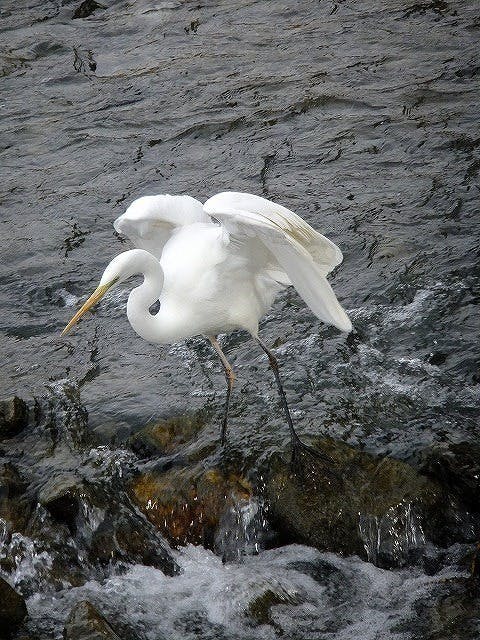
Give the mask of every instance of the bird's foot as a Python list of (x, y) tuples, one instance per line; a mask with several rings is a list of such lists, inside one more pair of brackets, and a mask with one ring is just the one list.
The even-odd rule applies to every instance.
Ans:
[(293, 472), (305, 475), (305, 472), (312, 470), (312, 465), (316, 472), (320, 467), (321, 473), (328, 481), (332, 480), (336, 482), (342, 482), (341, 476), (333, 469), (334, 461), (329, 455), (322, 451), (306, 444), (296, 435), (292, 438), (291, 445), (292, 443), (291, 467)]

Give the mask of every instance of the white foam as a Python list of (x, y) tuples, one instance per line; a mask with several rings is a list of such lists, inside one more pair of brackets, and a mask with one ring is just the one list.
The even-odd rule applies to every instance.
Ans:
[[(291, 545), (244, 558), (244, 562), (223, 564), (220, 558), (202, 547), (188, 546), (175, 555), (183, 573), (169, 578), (155, 568), (138, 565), (131, 566), (121, 575), (112, 575), (103, 582), (91, 581), (82, 586), (53, 594), (37, 594), (28, 600), (31, 624), (49, 625), (55, 629), (54, 638), (61, 638), (63, 622), (74, 603), (82, 599), (89, 599), (113, 622), (140, 630), (144, 639), (195, 640), (225, 636), (243, 640), (273, 640), (281, 628), (284, 636), (311, 640), (324, 638), (326, 633), (337, 640), (370, 640), (408, 637), (395, 630), (398, 624), (409, 620), (415, 600), (426, 595), (433, 584), (437, 584), (440, 576), (428, 577), (417, 568), (389, 572), (355, 558), (343, 558), (299, 545)], [(278, 594), (279, 601), (270, 608), (270, 624), (260, 624), (248, 613), (251, 603), (269, 591)]]
[(73, 294), (64, 289), (60, 289), (59, 294), (64, 303), (65, 307), (72, 307), (76, 306), (79, 300), (79, 298)]

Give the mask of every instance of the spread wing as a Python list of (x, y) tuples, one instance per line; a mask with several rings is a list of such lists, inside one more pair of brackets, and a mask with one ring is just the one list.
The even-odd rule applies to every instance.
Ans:
[(343, 257), (339, 248), (332, 242), (316, 231), (299, 216), (282, 206), (260, 197), (246, 193), (224, 192), (211, 197), (204, 205), (204, 211), (222, 224), (229, 234), (229, 240), (241, 251), (248, 253), (257, 262), (259, 270), (267, 271), (274, 279), (285, 284), (292, 284), (313, 312), (323, 321), (347, 332), (352, 330), (351, 322), (340, 304), (325, 276), (342, 262)]
[(205, 213), (201, 202), (187, 195), (179, 195), (175, 196), (164, 194), (165, 195), (144, 196), (134, 201), (123, 214), (114, 221), (114, 228), (119, 234), (127, 236), (136, 248), (145, 249), (159, 259), (166, 243), (176, 228), (198, 222), (211, 223), (209, 216)]

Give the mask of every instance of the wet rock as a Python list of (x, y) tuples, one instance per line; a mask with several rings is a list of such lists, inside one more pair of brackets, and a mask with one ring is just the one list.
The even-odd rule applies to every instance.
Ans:
[(177, 416), (162, 420), (148, 425), (130, 437), (128, 443), (131, 449), (138, 455), (143, 458), (152, 457), (158, 457), (170, 454), (174, 452), (182, 445), (190, 441), (201, 429), (205, 423), (204, 417), (199, 413), (196, 414), (183, 416)]
[(108, 445), (117, 446), (121, 443), (125, 442), (128, 439), (132, 432), (132, 427), (127, 423), (123, 421), (108, 421), (96, 426), (92, 431), (96, 442), (101, 445)]
[(73, 19), (90, 17), (88, 16), (92, 15), (97, 9), (105, 9), (105, 6), (98, 3), (94, 0), (84, 0), (75, 10), (72, 16)]
[(4, 633), (7, 638), (17, 629), (27, 615), (27, 608), (23, 597), (12, 588), (4, 579), (0, 577), (0, 634)]
[(168, 550), (167, 546), (153, 525), (140, 515), (124, 507), (114, 513), (106, 513), (106, 517), (100, 524), (93, 534), (89, 546), (88, 556), (91, 562), (107, 565), (113, 562), (137, 562), (147, 566), (152, 566), (160, 570), (167, 575), (172, 576), (179, 572), (179, 568)]
[(437, 482), (420, 474), (408, 464), (388, 457), (381, 458), (357, 450), (343, 443), (326, 438), (315, 442), (316, 448), (332, 460), (328, 465), (320, 464), (310, 456), (303, 454), (296, 468), (279, 458), (270, 461), (265, 490), (270, 520), (287, 541), (299, 542), (311, 545), (323, 550), (359, 555), (382, 567), (400, 566), (421, 550), (427, 540), (446, 545), (458, 541), (459, 526), (463, 523), (461, 512), (454, 498)]
[(93, 564), (106, 565), (113, 562), (126, 561), (135, 561), (158, 568), (168, 575), (174, 575), (179, 569), (154, 526), (132, 507), (129, 497), (119, 488), (105, 487), (87, 482), (75, 476), (66, 475), (50, 479), (39, 493), (39, 500), (55, 521), (67, 527), (69, 532), (77, 547), (85, 550), (89, 561)]
[(120, 638), (113, 629), (105, 618), (88, 600), (77, 602), (71, 611), (65, 625), (63, 636), (65, 640), (120, 640)]
[(208, 548), (213, 548), (215, 543), (215, 534), (223, 515), (234, 503), (248, 500), (252, 494), (252, 487), (246, 479), (236, 474), (224, 472), (215, 468), (205, 469), (202, 464), (180, 469), (172, 469), (166, 472), (151, 472), (140, 475), (131, 482), (130, 493), (133, 500), (147, 517), (174, 546), (189, 544), (202, 544)]
[(16, 569), (23, 560), (32, 561), (36, 567), (33, 575), (28, 572), (22, 573), (21, 586), (22, 592), (27, 597), (38, 591), (41, 586), (48, 584), (58, 590), (68, 584), (76, 587), (85, 583), (88, 578), (90, 568), (85, 561), (67, 526), (55, 520), (51, 515), (42, 505), (38, 504), (32, 514), (25, 531), (25, 537), (12, 536), (9, 552), (7, 556), (13, 564), (10, 570)]
[(436, 480), (455, 492), (461, 501), (473, 510), (480, 511), (480, 443), (472, 441), (456, 443), (442, 443), (423, 453), (420, 468), (421, 472)]
[(472, 580), (476, 580), (480, 586), (480, 542), (476, 544), (476, 548), (473, 554), (471, 562), (470, 567), (471, 576)]
[(29, 519), (32, 508), (31, 500), (26, 496), (27, 484), (22, 478), (13, 464), (9, 463), (0, 464), (0, 518), (5, 521), (9, 533), (14, 531), (23, 532)]
[(25, 402), (16, 396), (12, 397), (12, 398), (0, 401), (0, 439), (14, 436), (21, 432), (28, 424), (28, 408)]
[(224, 562), (239, 561), (242, 556), (255, 554), (261, 549), (275, 547), (277, 540), (276, 535), (268, 525), (263, 506), (255, 496), (250, 499), (236, 499), (223, 513), (216, 529), (213, 550)]
[(428, 363), (433, 365), (438, 366), (445, 363), (446, 359), (447, 361), (448, 354), (442, 352), (436, 351), (435, 352), (431, 352), (428, 354), (427, 361)]
[(65, 446), (72, 450), (83, 451), (85, 447), (92, 445), (91, 433), (88, 429), (88, 413), (81, 400), (79, 385), (63, 381), (58, 385), (54, 385), (46, 399), (35, 404), (35, 420), (40, 425), (43, 432), (42, 439), (49, 443), (52, 454)]
[(71, 475), (51, 477), (48, 482), (43, 486), (38, 495), (38, 500), (47, 510), (56, 521), (63, 523), (67, 526), (72, 534), (75, 534), (77, 526), (77, 518), (80, 508), (80, 501), (82, 494), (86, 493), (81, 479)]
[(480, 604), (480, 588), (469, 579), (461, 578), (455, 578), (446, 581), (438, 587), (436, 597), (431, 601), (420, 600), (415, 606), (418, 616), (417, 631), (425, 634), (421, 636), (431, 640), (471, 640), (478, 637)]
[(282, 630), (277, 627), (272, 617), (272, 607), (279, 605), (297, 605), (302, 601), (297, 594), (292, 594), (281, 588), (276, 589), (268, 589), (249, 603), (247, 610), (247, 614), (253, 621), (259, 625), (263, 625), (267, 624), (276, 627), (281, 634)]

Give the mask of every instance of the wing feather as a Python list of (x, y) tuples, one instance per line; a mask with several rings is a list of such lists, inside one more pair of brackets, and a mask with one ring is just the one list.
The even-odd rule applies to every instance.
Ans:
[(129, 206), (125, 212), (114, 221), (114, 228), (119, 234), (127, 236), (135, 247), (147, 250), (158, 258), (160, 258), (164, 246), (176, 228), (198, 222), (211, 223), (210, 219), (203, 209), (201, 202), (187, 195), (165, 195), (145, 196), (137, 199)]
[(253, 226), (269, 226), (297, 241), (309, 252), (316, 263), (324, 270), (326, 275), (342, 262), (343, 258), (342, 252), (334, 243), (314, 229), (298, 215), (286, 208), (262, 197), (250, 194), (237, 192), (223, 192), (212, 197), (204, 204), (204, 210), (218, 219), (222, 211), (241, 211)]
[[(339, 248), (332, 242), (316, 231), (298, 215), (283, 207), (258, 196), (233, 192), (224, 192), (209, 199), (204, 206), (204, 211), (220, 222), (226, 228), (233, 242), (243, 242), (247, 252), (249, 245), (256, 247), (252, 254), (257, 262), (258, 271), (277, 274), (277, 281), (293, 285), (314, 313), (323, 321), (347, 332), (353, 329), (350, 320), (338, 301), (325, 276), (342, 261), (343, 257)], [(259, 241), (263, 247), (263, 254), (258, 248)]]

